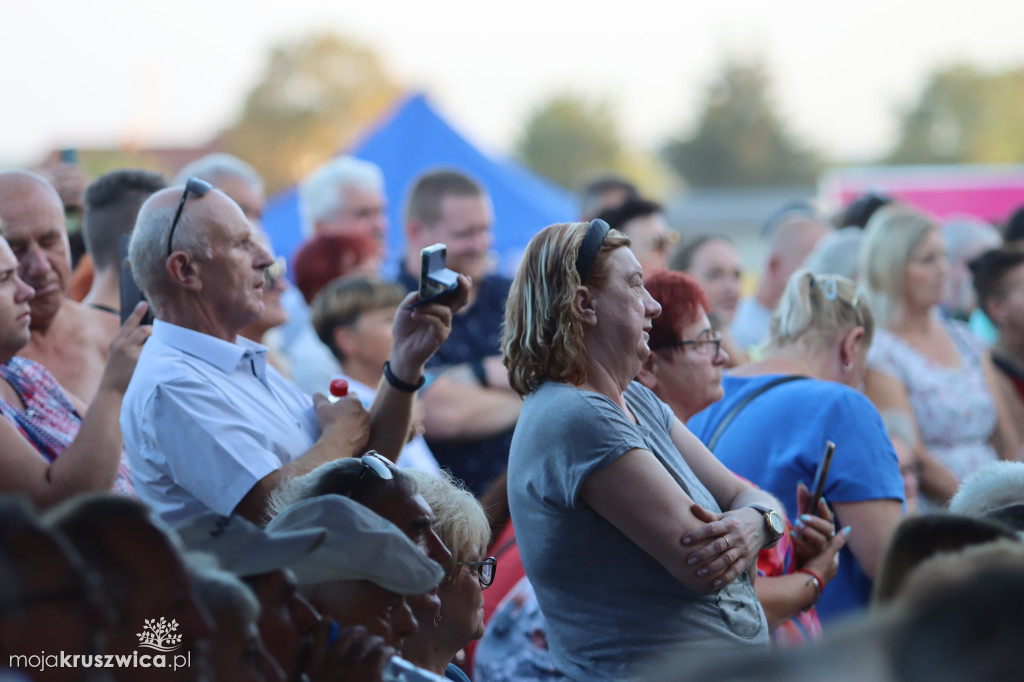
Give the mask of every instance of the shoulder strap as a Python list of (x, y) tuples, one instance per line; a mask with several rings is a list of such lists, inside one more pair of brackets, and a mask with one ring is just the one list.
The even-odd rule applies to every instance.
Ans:
[(747, 395), (741, 400), (729, 411), (718, 425), (707, 443), (708, 449), (713, 452), (715, 447), (727, 428), (738, 415), (748, 404), (759, 396), (773, 387), (793, 381), (809, 378), (802, 375), (787, 375), (768, 382)]

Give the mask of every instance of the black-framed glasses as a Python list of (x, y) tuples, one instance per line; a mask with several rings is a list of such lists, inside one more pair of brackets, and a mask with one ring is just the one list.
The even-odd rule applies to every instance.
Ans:
[(394, 478), (394, 472), (395, 468), (392, 463), (375, 451), (370, 450), (360, 458), (362, 467), (358, 476), (355, 481), (344, 496), (351, 498), (358, 489), (366, 473), (370, 472), (381, 480), (390, 480)]
[(693, 346), (698, 352), (707, 353), (713, 352), (712, 359), (717, 359), (721, 351), (722, 336), (721, 332), (715, 332), (711, 333), (706, 333), (695, 339), (684, 340), (662, 344), (657, 348), (671, 348)]
[(82, 580), (71, 586), (23, 596), (0, 602), (0, 613), (19, 610), (39, 604), (67, 602), (94, 599), (101, 595), (102, 583), (98, 575), (90, 570), (82, 574)]
[(287, 273), (287, 260), (282, 256), (278, 256), (271, 265), (264, 269), (263, 274), (265, 285), (267, 289), (274, 289)]
[(497, 558), (492, 556), (479, 561), (473, 561), (457, 562), (457, 566), (467, 566), (474, 567), (482, 589), (487, 589), (493, 582), (496, 572)]
[(187, 199), (190, 192), (199, 197), (205, 196), (213, 187), (210, 183), (195, 177), (189, 177), (187, 181), (171, 225), (167, 242), (167, 258), (173, 253), (172, 247), (173, 237), (181, 216)]

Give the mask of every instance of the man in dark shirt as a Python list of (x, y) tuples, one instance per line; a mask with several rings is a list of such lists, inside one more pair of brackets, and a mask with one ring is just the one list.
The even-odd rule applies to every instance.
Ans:
[(447, 245), (447, 267), (473, 279), (468, 303), (453, 319), (451, 335), (431, 362), (438, 374), (423, 395), (425, 437), (437, 460), (479, 496), (505, 470), (512, 434), (522, 403), (510, 387), (500, 354), (501, 327), (510, 280), (490, 273), (493, 211), (489, 197), (478, 183), (461, 172), (446, 169), (428, 172), (415, 181), (409, 193), (405, 213), (406, 252), (399, 280), (410, 290), (417, 288), (421, 249), (439, 242)]

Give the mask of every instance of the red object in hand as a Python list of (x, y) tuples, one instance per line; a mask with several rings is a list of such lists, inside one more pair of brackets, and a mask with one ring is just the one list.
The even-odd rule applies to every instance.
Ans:
[(330, 394), (337, 397), (343, 397), (348, 395), (348, 382), (344, 379), (339, 379), (331, 380), (330, 387)]

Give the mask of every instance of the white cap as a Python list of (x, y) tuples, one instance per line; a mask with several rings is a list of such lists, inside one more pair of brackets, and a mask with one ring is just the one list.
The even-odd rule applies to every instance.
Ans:
[(425, 593), (437, 587), (444, 577), (444, 568), (432, 560), (397, 527), (368, 508), (345, 497), (337, 495), (326, 495), (300, 501), (286, 508), (268, 524), (267, 531), (276, 532), (321, 528), (327, 531), (327, 538), (315, 551), (300, 558), (290, 565), (300, 585), (342, 580), (367, 580), (395, 593), (408, 595)]
[(297, 559), (315, 550), (326, 538), (326, 530), (313, 528), (283, 532), (266, 531), (238, 515), (227, 517), (211, 512), (205, 512), (184, 521), (175, 529), (188, 549), (211, 553), (216, 556), (222, 568), (239, 577), (253, 576), (288, 567)]

